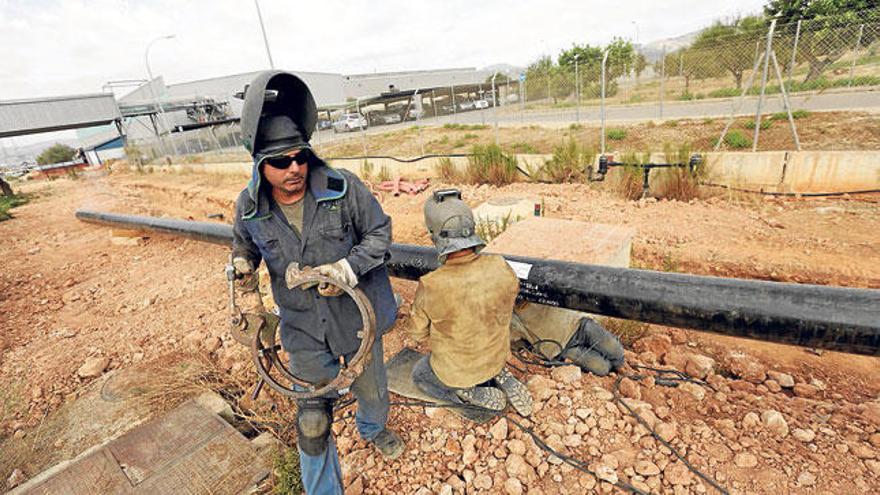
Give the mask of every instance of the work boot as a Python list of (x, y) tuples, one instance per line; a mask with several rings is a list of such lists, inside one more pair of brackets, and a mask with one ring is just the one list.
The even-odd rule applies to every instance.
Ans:
[(396, 432), (393, 431), (386, 428), (377, 435), (372, 441), (372, 442), (381, 453), (387, 458), (393, 460), (400, 456), (405, 451), (405, 443)]
[(529, 416), (532, 412), (532, 398), (526, 386), (510, 373), (506, 368), (502, 368), (501, 372), (494, 378), (495, 382), (504, 393), (511, 404), (518, 414), (525, 416)]
[(583, 346), (575, 346), (565, 350), (561, 356), (568, 359), (586, 371), (594, 374), (598, 376), (604, 376), (608, 375), (612, 368), (612, 364), (601, 354), (593, 350)]
[(456, 396), (466, 404), (495, 411), (501, 411), (505, 408), (507, 403), (504, 392), (498, 388), (492, 387), (476, 386), (471, 388), (455, 390)]
[(612, 333), (607, 330), (592, 318), (584, 317), (580, 321), (578, 330), (587, 347), (601, 354), (608, 362), (612, 371), (623, 365), (624, 361), (624, 350), (618, 338)]

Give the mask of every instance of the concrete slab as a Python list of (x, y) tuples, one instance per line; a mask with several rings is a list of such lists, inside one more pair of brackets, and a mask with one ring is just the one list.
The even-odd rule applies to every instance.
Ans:
[(37, 476), (11, 493), (16, 494), (52, 494), (93, 495), (97, 493), (189, 493), (236, 494), (248, 491), (270, 474), (269, 467), (251, 443), (229, 424), (194, 401), (189, 401), (166, 414), (148, 422), (103, 445), (98, 446), (71, 462)]
[(486, 252), (589, 264), (598, 264), (620, 267), (629, 267), (632, 242), (636, 230), (630, 227), (602, 224), (592, 224), (578, 221), (531, 216), (511, 226), (487, 245)]
[(509, 225), (534, 216), (535, 204), (540, 205), (540, 200), (532, 198), (503, 197), (488, 200), (473, 209), (474, 218), (477, 223), (491, 223), (497, 226)]

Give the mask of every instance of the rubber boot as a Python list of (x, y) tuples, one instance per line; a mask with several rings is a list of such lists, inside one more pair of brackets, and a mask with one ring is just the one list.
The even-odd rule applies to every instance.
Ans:
[(506, 368), (502, 368), (501, 372), (493, 379), (498, 386), (505, 394), (509, 402), (518, 413), (523, 416), (528, 416), (532, 413), (533, 405), (532, 398), (527, 387), (514, 376)]

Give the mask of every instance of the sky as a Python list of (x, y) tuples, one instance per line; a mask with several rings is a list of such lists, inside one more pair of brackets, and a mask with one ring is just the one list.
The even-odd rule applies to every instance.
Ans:
[[(717, 19), (758, 12), (766, 0), (715, 1), (711, 0), (526, 1), (516, 0), (324, 0), (307, 2), (292, 0), (258, 0), (276, 68), (337, 73), (354, 73), (458, 67), (482, 67), (502, 63), (524, 66), (544, 54), (555, 54), (575, 43), (605, 44), (616, 36), (644, 43), (693, 32)], [(146, 79), (145, 50), (152, 40), (164, 35), (175, 35), (173, 39), (156, 41), (149, 50), (149, 63), (154, 76), (162, 75), (168, 84), (269, 68), (254, 0), (0, 0), (0, 100), (99, 92), (109, 80)]]

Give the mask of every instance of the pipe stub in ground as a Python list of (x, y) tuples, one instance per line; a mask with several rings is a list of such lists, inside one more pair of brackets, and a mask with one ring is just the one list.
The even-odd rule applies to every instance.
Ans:
[[(294, 276), (287, 279), (288, 287), (292, 289), (315, 283), (331, 285), (337, 287), (354, 300), (361, 315), (363, 326), (358, 333), (361, 343), (354, 357), (347, 363), (340, 357), (340, 370), (334, 379), (324, 384), (313, 384), (296, 378), (287, 368), (280, 358), (278, 351), (281, 347), (276, 337), (281, 325), (265, 325), (259, 331), (255, 332), (251, 341), (251, 355), (258, 374), (271, 388), (285, 396), (297, 399), (304, 399), (320, 397), (330, 392), (348, 390), (355, 379), (361, 374), (371, 358), (371, 351), (376, 335), (376, 318), (372, 305), (362, 290), (341, 284), (310, 269), (303, 269)], [(273, 370), (282, 376), (284, 381), (294, 384), (288, 387), (273, 375)]]

